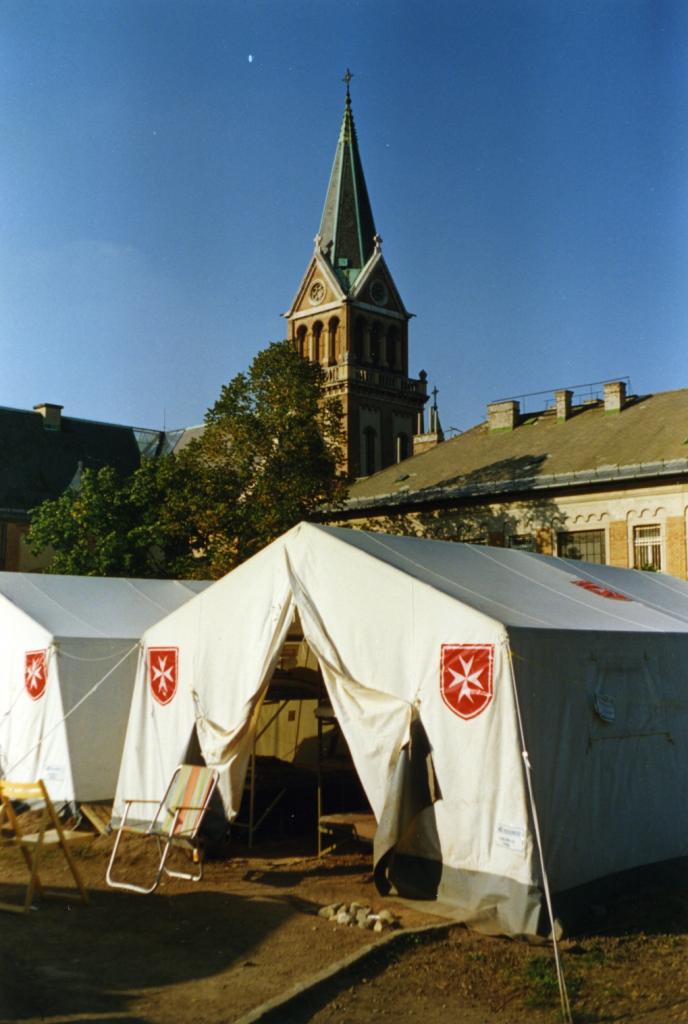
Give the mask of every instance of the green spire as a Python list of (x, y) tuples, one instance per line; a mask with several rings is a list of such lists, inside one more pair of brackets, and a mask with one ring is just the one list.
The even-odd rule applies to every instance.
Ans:
[(359, 273), (374, 251), (376, 231), (361, 162), (351, 104), (349, 85), (352, 76), (348, 68), (344, 80), (346, 87), (345, 108), (319, 231), (319, 244), (343, 285), (348, 289), (354, 282)]

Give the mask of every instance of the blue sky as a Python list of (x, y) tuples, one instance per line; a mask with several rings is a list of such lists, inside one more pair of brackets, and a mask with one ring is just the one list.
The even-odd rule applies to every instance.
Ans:
[(343, 109), (343, 72), (351, 67), (353, 108), (371, 201), (385, 256), (413, 320), (411, 324), (411, 373), (424, 369), (438, 389), (443, 426), (463, 429), (482, 419), (487, 401), (626, 375), (637, 394), (688, 385), (688, 7), (683, 0), (245, 0), (2, 0), (0, 21), (0, 404), (24, 408), (46, 401), (64, 404), (66, 414), (158, 428), (197, 424), (224, 384), (266, 344), (285, 335), (281, 313), (289, 307), (313, 249)]

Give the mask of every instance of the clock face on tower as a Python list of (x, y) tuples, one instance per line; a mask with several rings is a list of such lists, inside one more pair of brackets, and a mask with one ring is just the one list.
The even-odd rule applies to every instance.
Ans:
[(388, 296), (387, 289), (383, 281), (378, 279), (372, 282), (369, 291), (370, 296), (373, 302), (378, 305), (383, 305), (387, 302)]
[(324, 285), (321, 281), (317, 280), (311, 285), (309, 292), (309, 300), (312, 304), (316, 304), (322, 302), (325, 296), (325, 289)]

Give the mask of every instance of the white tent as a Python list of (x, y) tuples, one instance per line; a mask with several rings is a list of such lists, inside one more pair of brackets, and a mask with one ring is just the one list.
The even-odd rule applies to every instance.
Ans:
[[(327, 690), (378, 824), (375, 848), (376, 878), (399, 891), (451, 903), (457, 915), (509, 933), (532, 933), (542, 928), (543, 864), (553, 893), (614, 872), (684, 854), (688, 848), (688, 817), (684, 796), (688, 757), (688, 585), (670, 577), (544, 557), (522, 552), (302, 524), (145, 633), (146, 661), (139, 668), (115, 805), (127, 797), (158, 798), (196, 729), (205, 761), (221, 768), (221, 789), (229, 818), (237, 813), (258, 709), (296, 609), (307, 641), (319, 661)], [(155, 691), (165, 672), (171, 698), (162, 703)]]
[(78, 577), (0, 572), (0, 773), (9, 779), (22, 780), (44, 779), (53, 800), (73, 802), (113, 799), (140, 649), (139, 640), (145, 629), (207, 587), (207, 582)]

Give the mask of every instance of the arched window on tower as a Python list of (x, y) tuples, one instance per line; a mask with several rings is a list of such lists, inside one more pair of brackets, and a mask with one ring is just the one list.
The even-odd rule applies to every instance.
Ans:
[(399, 433), (396, 437), (396, 462), (398, 463), (404, 460), (410, 456), (410, 444), (408, 435), (404, 433)]
[(400, 357), (398, 343), (398, 335), (395, 327), (390, 327), (387, 333), (386, 341), (387, 359), (387, 363), (390, 368), (396, 370), (400, 370)]
[(364, 319), (359, 317), (355, 322), (354, 331), (353, 347), (355, 360), (360, 366), (363, 362), (364, 356), (364, 339), (365, 323)]
[(323, 323), (317, 320), (313, 325), (312, 331), (313, 335), (313, 349), (312, 360), (318, 363), (322, 363), (324, 354), (323, 349), (323, 340), (322, 336), (323, 330)]
[(328, 342), (327, 361), (328, 365), (334, 365), (337, 360), (337, 340), (339, 321), (337, 317), (330, 318), (328, 325)]
[(300, 356), (304, 358), (308, 358), (307, 345), (307, 329), (305, 325), (301, 325), (297, 330), (296, 336), (297, 342), (297, 350)]
[(376, 441), (377, 437), (376, 432), (372, 427), (366, 427), (363, 433), (363, 475), (367, 476), (373, 474), (376, 470)]
[(371, 331), (371, 362), (373, 366), (380, 366), (381, 348), (381, 326), (379, 322), (375, 322), (372, 326)]

